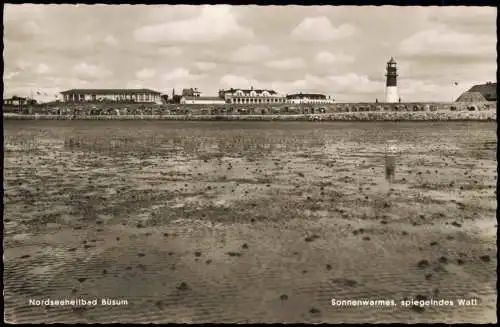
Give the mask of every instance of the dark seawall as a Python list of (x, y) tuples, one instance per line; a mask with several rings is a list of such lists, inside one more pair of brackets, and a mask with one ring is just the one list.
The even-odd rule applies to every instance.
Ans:
[(204, 121), (489, 121), (496, 120), (496, 110), (490, 110), (480, 111), (430, 111), (408, 112), (345, 112), (318, 114), (289, 114), (275, 115), (271, 114), (257, 115), (253, 114), (231, 115), (226, 114), (218, 115), (193, 115), (191, 114), (163, 115), (61, 115), (29, 114), (3, 114), (4, 120), (181, 120)]

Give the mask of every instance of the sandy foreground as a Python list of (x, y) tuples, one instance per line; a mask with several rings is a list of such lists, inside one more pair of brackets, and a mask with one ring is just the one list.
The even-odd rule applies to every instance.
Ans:
[[(35, 152), (6, 142), (4, 181), (4, 251), (5, 320), (16, 323), (71, 322), (317, 322), (402, 322), (487, 323), (496, 322), (496, 139), (494, 123), (466, 123), (428, 127), (421, 125), (402, 128), (387, 124), (385, 139), (374, 139), (375, 131), (366, 124), (341, 131), (338, 137), (317, 148), (236, 155), (154, 154), (143, 156), (130, 152), (125, 155), (65, 147), (63, 139), (48, 124), (35, 128), (37, 122), (21, 122), (25, 125), (5, 125), (5, 135), (38, 134), (40, 142)], [(399, 140), (395, 182), (390, 185), (384, 178), (383, 154), (387, 138)], [(98, 299), (99, 304), (85, 307), (30, 305), (29, 300), (58, 299)], [(340, 300), (395, 300), (395, 306), (332, 306), (331, 299)], [(451, 300), (455, 305), (401, 306), (404, 300)], [(101, 299), (126, 300), (122, 305), (101, 305)], [(458, 299), (471, 300), (470, 305), (459, 305)], [(255, 133), (273, 133), (273, 128), (260, 131), (255, 127)], [(365, 130), (365, 134), (355, 138), (359, 130)], [(74, 132), (65, 125), (65, 133)], [(286, 123), (275, 128), (287, 129)]]

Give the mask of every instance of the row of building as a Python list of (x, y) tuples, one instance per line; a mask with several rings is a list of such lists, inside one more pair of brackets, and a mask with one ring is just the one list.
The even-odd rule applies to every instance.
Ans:
[(282, 95), (274, 90), (262, 89), (255, 89), (252, 87), (249, 89), (237, 89), (233, 88), (226, 90), (219, 90), (217, 97), (212, 97), (202, 96), (198, 89), (184, 89), (180, 97), (176, 97), (174, 92), (172, 98), (175, 102), (183, 104), (259, 104), (306, 103), (320, 103), (324, 104), (333, 103), (334, 99), (323, 94), (299, 93), (298, 94)]
[[(171, 103), (184, 104), (274, 104), (292, 103), (295, 104), (307, 103), (324, 104), (333, 103), (334, 99), (323, 94), (299, 93), (286, 95), (282, 95), (274, 90), (262, 89), (255, 89), (252, 87), (249, 89), (237, 89), (233, 88), (226, 90), (219, 90), (218, 96), (202, 96), (201, 92), (196, 88), (191, 88), (183, 89), (181, 94), (177, 95), (173, 89), (171, 96), (151, 89), (73, 89), (61, 92), (60, 101), (67, 103), (96, 102), (150, 103), (161, 104)], [(29, 98), (23, 98), (15, 96), (9, 99), (4, 99), (4, 105), (25, 105), (34, 102)]]
[[(284, 95), (280, 95), (275, 90), (257, 89), (237, 89), (233, 88), (226, 90), (220, 90), (218, 96), (213, 97), (207, 96), (202, 96), (201, 92), (195, 88), (183, 89), (181, 94), (177, 95), (173, 89), (171, 96), (149, 89), (72, 89), (67, 91), (61, 92), (61, 101), (69, 103), (94, 102), (135, 103), (149, 103), (164, 104), (168, 103), (187, 104), (203, 104), (207, 105), (214, 104), (281, 104), (285, 103), (294, 104), (327, 104), (334, 103), (334, 99), (323, 94), (303, 93)], [(496, 83), (489, 82), (484, 84), (476, 85), (461, 95), (456, 101), (459, 102), (473, 102), (496, 101), (497, 97), (496, 87)], [(37, 102), (29, 97), (22, 97), (14, 96), (3, 100), (3, 105), (18, 106), (35, 104)]]

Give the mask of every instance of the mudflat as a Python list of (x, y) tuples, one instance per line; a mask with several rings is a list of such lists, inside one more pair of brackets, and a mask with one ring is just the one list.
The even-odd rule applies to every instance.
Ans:
[[(18, 323), (77, 322), (323, 322), (331, 323), (384, 322), (496, 323), (496, 123), (492, 122), (320, 122), (42, 121), (4, 121), (4, 250), (5, 320)], [(384, 154), (388, 143), (393, 147), (395, 172), (392, 184), (385, 180)], [(99, 304), (83, 306), (33, 304), (45, 300), (97, 299)], [(332, 300), (368, 300), (365, 304), (332, 306)], [(448, 301), (448, 305), (431, 304), (420, 306), (411, 301)], [(382, 306), (369, 300), (392, 303)]]

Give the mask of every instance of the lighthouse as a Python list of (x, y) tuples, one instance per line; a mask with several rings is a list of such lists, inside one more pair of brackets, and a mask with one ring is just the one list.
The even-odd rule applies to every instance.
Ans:
[(387, 62), (386, 85), (386, 102), (389, 103), (394, 103), (399, 101), (398, 91), (397, 86), (397, 75), (398, 77), (397, 71), (396, 62), (392, 56), (388, 62)]

